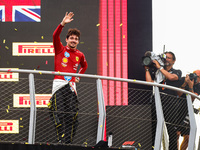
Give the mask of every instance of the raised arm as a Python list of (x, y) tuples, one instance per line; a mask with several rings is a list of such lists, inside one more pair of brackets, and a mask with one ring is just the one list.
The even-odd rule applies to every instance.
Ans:
[(59, 53), (62, 49), (63, 45), (61, 44), (60, 35), (65, 24), (66, 24), (72, 21), (73, 19), (71, 18), (75, 15), (71, 12), (70, 11), (69, 15), (67, 11), (62, 21), (58, 26), (54, 32), (53, 35), (53, 43), (55, 51), (55, 53)]
[(145, 67), (145, 78), (147, 82), (153, 82), (151, 75), (149, 71), (149, 67), (145, 66), (144, 69)]

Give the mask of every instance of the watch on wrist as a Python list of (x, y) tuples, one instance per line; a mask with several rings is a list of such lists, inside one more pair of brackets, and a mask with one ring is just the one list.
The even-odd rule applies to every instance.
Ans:
[(163, 69), (162, 65), (159, 69), (161, 72), (161, 69)]

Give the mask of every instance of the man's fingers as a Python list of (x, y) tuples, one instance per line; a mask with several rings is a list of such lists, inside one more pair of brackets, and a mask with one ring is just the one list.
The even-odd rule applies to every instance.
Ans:
[(70, 17), (74, 16), (74, 13), (72, 12), (68, 12), (70, 13), (66, 12), (65, 16), (70, 16)]
[(67, 15), (71, 15), (69, 16), (73, 15), (73, 12), (71, 12)]

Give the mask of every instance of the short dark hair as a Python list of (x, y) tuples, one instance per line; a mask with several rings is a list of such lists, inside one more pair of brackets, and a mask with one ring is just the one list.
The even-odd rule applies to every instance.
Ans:
[(175, 54), (173, 52), (169, 51), (165, 52), (166, 55), (168, 53), (172, 55), (174, 62), (176, 59)]
[(67, 40), (69, 37), (69, 36), (74, 35), (78, 36), (78, 37), (80, 41), (80, 37), (81, 33), (80, 30), (79, 30), (75, 28), (70, 28), (68, 31), (67, 35), (66, 36)]

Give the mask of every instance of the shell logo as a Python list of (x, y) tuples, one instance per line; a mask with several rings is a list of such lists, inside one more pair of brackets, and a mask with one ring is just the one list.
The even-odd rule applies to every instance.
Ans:
[(68, 60), (67, 58), (63, 58), (62, 60), (65, 64), (66, 62), (67, 64)]

